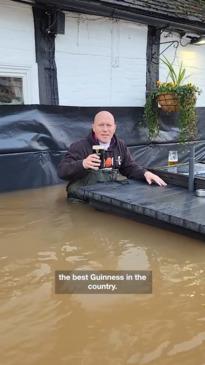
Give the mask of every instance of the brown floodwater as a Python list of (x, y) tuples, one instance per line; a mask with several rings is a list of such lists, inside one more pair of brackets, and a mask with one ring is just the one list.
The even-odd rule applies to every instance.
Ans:
[[(153, 365), (205, 365), (205, 277), (204, 268), (205, 244), (201, 241), (149, 226), (124, 218), (97, 211), (83, 203), (70, 203), (65, 200), (64, 185), (45, 188), (1, 194), (0, 199), (0, 343), (1, 352), (0, 364), (6, 365), (134, 365), (148, 364)], [(153, 294), (100, 295), (70, 294), (55, 294), (54, 280), (55, 270), (152, 270), (153, 280)]]

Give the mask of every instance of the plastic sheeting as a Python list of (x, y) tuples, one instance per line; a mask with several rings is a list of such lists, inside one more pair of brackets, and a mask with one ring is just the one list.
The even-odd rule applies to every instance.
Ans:
[[(59, 183), (60, 181), (57, 176), (56, 167), (70, 144), (75, 141), (87, 135), (90, 129), (93, 118), (96, 113), (101, 110), (110, 110), (114, 115), (118, 125), (117, 133), (120, 138), (123, 138), (129, 147), (135, 159), (141, 164), (147, 167), (161, 166), (167, 162), (168, 149), (178, 149), (180, 161), (183, 162), (188, 160), (189, 149), (187, 145), (182, 145), (178, 143), (178, 131), (176, 119), (177, 115), (173, 113), (161, 113), (161, 127), (159, 135), (152, 143), (149, 142), (147, 131), (142, 124), (143, 118), (143, 108), (113, 107), (112, 108), (47, 106), (41, 105), (10, 106), (2, 105), (0, 109), (0, 191), (4, 191), (42, 186)], [(201, 160), (205, 159), (205, 130), (203, 126), (205, 113), (205, 108), (197, 108), (199, 119), (199, 134), (196, 149), (196, 157)]]

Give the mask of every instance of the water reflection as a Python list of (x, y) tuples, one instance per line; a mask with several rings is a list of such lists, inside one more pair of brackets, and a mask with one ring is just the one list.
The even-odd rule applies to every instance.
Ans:
[[(87, 365), (105, 364), (109, 365), (132, 364), (179, 364), (183, 363), (200, 365), (204, 364), (204, 312), (205, 304), (204, 259), (205, 247), (202, 242), (138, 223), (119, 217), (95, 211), (86, 204), (72, 204), (65, 201), (63, 188), (58, 187), (0, 195), (1, 216), (0, 227), (0, 323), (1, 363), (5, 365), (52, 365), (56, 364)], [(55, 295), (54, 290), (54, 270), (78, 270), (110, 270), (153, 270), (153, 294), (147, 295)]]

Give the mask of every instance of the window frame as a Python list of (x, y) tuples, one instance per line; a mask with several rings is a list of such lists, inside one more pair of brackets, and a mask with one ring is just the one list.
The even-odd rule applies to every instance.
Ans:
[[(23, 91), (22, 89), (23, 99), (23, 103), (24, 105), (28, 104), (39, 103), (39, 99), (38, 90), (35, 89), (37, 88), (32, 87), (35, 85), (34, 78), (35, 77), (33, 68), (29, 66), (22, 66), (0, 65), (0, 77), (17, 77), (22, 78), (22, 85)], [(7, 104), (10, 105), (17, 105), (17, 104)], [(19, 104), (18, 105), (22, 105), (23, 104)]]

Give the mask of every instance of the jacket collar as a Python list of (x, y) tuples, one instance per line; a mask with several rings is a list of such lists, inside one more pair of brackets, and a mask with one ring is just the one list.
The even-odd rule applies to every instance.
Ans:
[[(91, 131), (88, 136), (88, 138), (87, 136), (89, 142), (91, 146), (93, 145), (97, 145), (99, 144), (99, 140), (96, 137), (94, 132), (92, 131)], [(111, 142), (109, 148), (109, 149), (116, 145), (117, 143), (117, 139), (115, 134), (114, 134), (111, 140)]]

